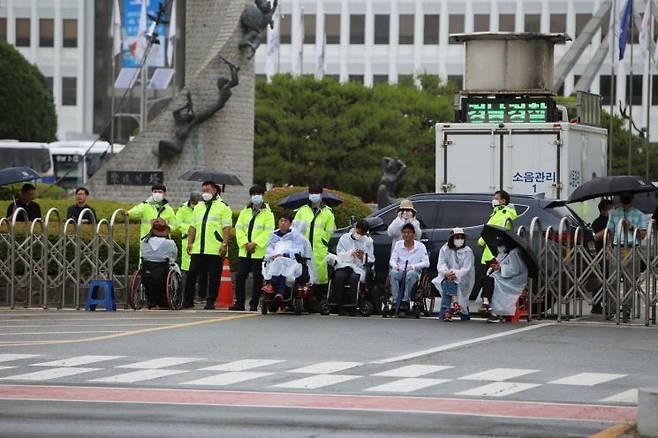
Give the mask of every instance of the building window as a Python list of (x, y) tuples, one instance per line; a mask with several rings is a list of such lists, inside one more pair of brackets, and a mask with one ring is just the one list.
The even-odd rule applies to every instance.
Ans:
[(499, 31), (504, 32), (515, 32), (515, 14), (499, 14)]
[(525, 32), (530, 32), (539, 33), (541, 30), (541, 14), (525, 14)]
[(364, 75), (349, 75), (349, 79), (348, 77), (349, 82), (356, 82), (362, 84), (363, 84), (364, 80)]
[(30, 18), (17, 18), (15, 22), (16, 24), (15, 30), (16, 34), (16, 38), (15, 45), (18, 47), (30, 47)]
[(74, 48), (78, 46), (77, 42), (78, 38), (77, 19), (63, 19), (63, 47), (68, 48)]
[[(449, 34), (462, 33), (464, 32), (464, 15), (457, 15), (451, 14), (449, 17)], [(460, 44), (462, 43), (451, 42), (451, 44)]]
[(304, 15), (304, 44), (316, 44), (316, 15)]
[(577, 38), (585, 27), (592, 17), (592, 14), (587, 13), (583, 13), (581, 14), (576, 14), (576, 29), (575, 33), (576, 33), (575, 37)]
[(373, 85), (380, 84), (388, 83), (388, 75), (386, 74), (382, 75), (373, 75)]
[(0, 17), (0, 40), (2, 40), (6, 41), (7, 39), (7, 23), (6, 18), (2, 17)]
[(286, 14), (280, 18), (279, 26), (280, 34), (280, 44), (291, 44), (291, 14)]
[[(631, 105), (642, 105), (643, 85), (643, 75), (633, 75), (633, 82), (632, 80), (633, 87), (632, 100)], [(627, 74), (626, 79), (626, 96), (628, 100), (631, 95), (630, 84), (631, 86), (631, 76)]]
[(463, 87), (463, 76), (461, 75), (448, 75), (448, 82), (452, 82), (453, 83), (461, 90)]
[(365, 44), (365, 15), (350, 15), (350, 44)]
[(62, 77), (62, 106), (75, 106), (77, 103), (77, 77)]
[[(550, 14), (550, 33), (566, 33), (566, 14)], [(561, 42), (557, 44), (564, 44), (564, 42)]]
[(490, 19), (488, 14), (474, 14), (474, 32), (488, 32), (490, 29), (489, 23)]
[[(610, 105), (611, 87), (611, 75), (600, 75), (600, 84), (599, 88), (600, 90), (600, 94), (602, 97), (602, 105)], [(613, 92), (614, 92), (616, 96), (616, 79), (612, 84), (613, 88)], [(654, 99), (658, 98), (654, 93)]]
[(325, 15), (325, 28), (326, 40), (327, 44), (340, 44), (340, 30), (341, 24), (340, 15)]
[(377, 44), (384, 45), (389, 44), (389, 29), (390, 15), (375, 15), (375, 30), (374, 43)]
[[(651, 104), (654, 105), (658, 105), (658, 86), (653, 86), (652, 89), (652, 95)], [(652, 78), (653, 84), (658, 84), (658, 75), (653, 75)], [(603, 82), (603, 76), (601, 76), (601, 85)], [(608, 80), (608, 85), (609, 83), (609, 78)]]
[(424, 45), (434, 45), (439, 43), (439, 27), (440, 19), (439, 15), (424, 15)]
[(399, 15), (399, 44), (404, 45), (414, 44), (414, 15), (408, 14), (403, 15)]
[(54, 19), (39, 19), (39, 47), (54, 47)]

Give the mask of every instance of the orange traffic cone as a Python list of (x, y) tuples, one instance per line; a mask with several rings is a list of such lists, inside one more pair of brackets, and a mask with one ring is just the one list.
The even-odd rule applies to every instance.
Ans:
[(233, 305), (234, 300), (233, 297), (233, 288), (231, 275), (230, 268), (230, 263), (228, 259), (224, 257), (224, 261), (220, 283), (218, 293), (215, 305), (217, 307), (223, 307), (227, 308)]

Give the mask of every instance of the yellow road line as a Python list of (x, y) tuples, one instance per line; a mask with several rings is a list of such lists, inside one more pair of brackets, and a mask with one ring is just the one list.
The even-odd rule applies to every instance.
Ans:
[(108, 335), (72, 340), (54, 340), (11, 342), (0, 342), (0, 347), (17, 346), (50, 345), (69, 344), (91, 342), (112, 339), (129, 336), (171, 329), (184, 328), (200, 325), (234, 320), (257, 316), (257, 314), (243, 314), (232, 316), (208, 319), (208, 320), (189, 322), (142, 329), (129, 331)]
[(613, 426), (609, 428), (590, 436), (589, 438), (618, 438), (630, 431), (634, 427), (634, 423), (621, 423)]

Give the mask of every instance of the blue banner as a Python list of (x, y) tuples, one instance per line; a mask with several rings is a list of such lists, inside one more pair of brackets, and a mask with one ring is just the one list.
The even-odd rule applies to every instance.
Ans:
[[(123, 22), (124, 36), (122, 48), (123, 67), (138, 67), (140, 63), (141, 59), (138, 48), (139, 20), (142, 4), (142, 0), (124, 0)], [(158, 37), (160, 44), (154, 44), (150, 53), (147, 65), (155, 67), (165, 67), (165, 52), (166, 26), (161, 24), (157, 29)], [(156, 16), (158, 9), (160, 0), (147, 0), (147, 15), (148, 15)], [(153, 21), (147, 16), (146, 25), (146, 31), (150, 30)]]
[(627, 0), (627, 1), (621, 21), (620, 25), (619, 42), (619, 60), (623, 60), (625, 52), (626, 45), (628, 37), (629, 23), (632, 13), (632, 0)]

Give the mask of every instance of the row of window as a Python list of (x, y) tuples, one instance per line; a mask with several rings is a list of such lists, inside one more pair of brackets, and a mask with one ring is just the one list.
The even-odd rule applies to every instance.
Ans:
[[(61, 96), (61, 106), (73, 106), (77, 105), (77, 77), (61, 77), (61, 85), (62, 89)], [(53, 81), (53, 77), (46, 77), (46, 80), (52, 94), (54, 85)]]
[[(415, 16), (411, 14), (400, 14), (399, 19), (399, 31), (398, 44), (405, 45), (410, 45), (414, 43), (415, 33)], [(438, 44), (440, 31), (440, 15), (427, 14), (422, 17), (424, 21), (423, 40), (424, 45)], [(390, 43), (390, 15), (382, 14), (375, 14), (374, 19), (374, 44), (385, 45)], [(365, 15), (352, 13), (349, 17), (349, 44), (365, 44)], [(339, 44), (341, 31), (341, 16), (336, 14), (325, 15), (325, 32), (327, 44)], [(316, 43), (316, 15), (304, 15), (304, 41), (307, 45)], [(550, 14), (549, 29), (550, 33), (566, 33), (567, 27), (567, 14), (559, 13)], [(465, 29), (465, 14), (450, 14), (448, 22), (448, 34), (463, 33)], [(541, 32), (541, 14), (525, 14), (522, 27), (525, 32)], [(291, 30), (292, 15), (288, 14), (281, 19), (280, 26), (280, 43), (285, 44), (290, 44), (292, 39)], [(490, 14), (474, 14), (473, 19), (473, 32), (485, 32), (490, 31)], [(515, 14), (499, 14), (498, 19), (500, 32), (515, 32)], [(578, 13), (575, 18), (576, 34), (569, 36), (576, 38), (582, 31), (593, 15), (586, 13)], [(601, 29), (604, 37), (608, 32), (609, 13), (602, 21)], [(638, 44), (638, 32), (634, 32), (633, 42)], [(655, 32), (658, 36), (658, 25)]]
[[(31, 18), (15, 18), (15, 46), (20, 47), (27, 47), (31, 46)], [(62, 19), (62, 37), (61, 46), (65, 48), (76, 48), (78, 44), (78, 32), (77, 19)], [(39, 21), (38, 31), (39, 47), (55, 47), (54, 28), (54, 19), (48, 18), (41, 18)], [(7, 19), (0, 16), (0, 39), (7, 40)]]

